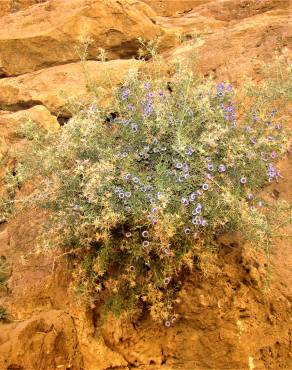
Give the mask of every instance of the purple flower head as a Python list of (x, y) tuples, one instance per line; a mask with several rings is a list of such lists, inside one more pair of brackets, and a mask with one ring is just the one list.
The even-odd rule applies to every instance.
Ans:
[(126, 232), (125, 234), (126, 238), (130, 238), (132, 236), (131, 232)]
[(191, 231), (190, 228), (186, 227), (184, 229), (185, 234), (190, 234)]
[(207, 173), (209, 174), (206, 175), (207, 179), (212, 180), (212, 178), (213, 178), (211, 174)]
[(184, 163), (182, 168), (184, 172), (188, 172), (189, 168), (188, 164), (186, 163)]
[(226, 107), (225, 110), (226, 111), (229, 113), (233, 113), (234, 111), (234, 106), (230, 105)]
[(142, 237), (144, 238), (148, 238), (149, 236), (149, 232), (146, 230), (145, 229), (142, 233)]
[(122, 199), (126, 196), (125, 195), (123, 192), (119, 192), (118, 195), (119, 198)]
[(131, 265), (129, 268), (129, 269), (131, 272), (135, 271), (135, 267)]
[(129, 174), (128, 172), (127, 175), (126, 173), (124, 177), (125, 179), (126, 180), (130, 180), (131, 176), (130, 172)]
[(193, 191), (190, 195), (190, 201), (193, 202), (194, 201), (196, 197), (196, 193), (194, 192)]
[(271, 135), (270, 135), (267, 137), (269, 141), (273, 141), (274, 139), (275, 138)]
[(203, 227), (207, 225), (207, 220), (203, 219), (201, 223), (201, 224)]
[(272, 159), (274, 159), (278, 156), (277, 155), (275, 151), (273, 151), (270, 156), (271, 156)]
[(135, 109), (134, 105), (132, 104), (128, 104), (128, 108), (130, 111), (134, 111)]
[(130, 90), (127, 88), (122, 91), (121, 99), (123, 100), (127, 100), (130, 94)]
[(276, 179), (278, 182), (279, 177), (281, 177), (280, 170), (279, 170), (274, 166), (273, 165), (271, 162), (268, 166), (268, 169), (267, 174), (269, 178), (269, 182), (272, 182), (273, 179)]
[(222, 81), (221, 83), (218, 83), (216, 87), (217, 89), (217, 91), (224, 91), (225, 87), (225, 85)]
[(184, 176), (179, 176), (178, 179), (179, 184), (180, 183), (184, 182), (185, 178)]
[(145, 240), (144, 242), (143, 240), (142, 246), (143, 244), (143, 248), (147, 248), (150, 244), (149, 241)]
[(247, 180), (246, 177), (242, 176), (244, 177), (241, 177), (240, 182), (242, 184), (246, 184)]
[(148, 98), (152, 98), (156, 95), (152, 92), (148, 93)]
[(257, 139), (253, 138), (250, 140), (253, 145), (255, 145), (257, 141), (255, 140)]
[(144, 88), (147, 89), (149, 89), (151, 85), (149, 82), (145, 82), (144, 84)]
[(132, 179), (135, 184), (136, 182), (136, 184), (140, 182), (140, 179), (137, 177), (133, 177), (133, 179)]
[(166, 320), (164, 324), (166, 327), (170, 327), (171, 326), (171, 322), (167, 320)]
[(187, 154), (185, 155), (191, 156), (194, 152), (195, 151), (191, 148), (190, 147), (186, 148), (185, 152)]
[(264, 204), (263, 201), (259, 201), (258, 204), (259, 207), (263, 207)]
[(202, 208), (198, 206), (192, 211), (192, 215), (197, 216), (195, 215), (201, 214), (202, 210)]
[(164, 92), (162, 91), (163, 90), (159, 91), (159, 96), (163, 97), (164, 96)]
[(153, 207), (151, 211), (153, 213), (157, 213), (158, 212), (158, 208), (157, 207)]
[(273, 123), (271, 121), (267, 121), (265, 122), (266, 126), (269, 126)]
[(209, 189), (209, 185), (206, 183), (202, 185), (202, 189), (205, 191)]
[(131, 126), (131, 128), (133, 132), (137, 132), (138, 130), (138, 125), (134, 123), (132, 123)]
[(281, 125), (280, 124), (276, 124), (275, 127), (276, 130), (280, 130), (281, 129)]
[(152, 142), (155, 146), (158, 142), (158, 140), (155, 136), (152, 141)]
[(233, 88), (231, 84), (229, 84), (227, 88), (228, 93), (229, 92), (232, 92), (233, 90)]
[(200, 196), (203, 194), (202, 191), (198, 190), (197, 189), (196, 193), (199, 197)]
[(125, 197), (128, 198), (132, 197), (131, 196), (131, 192), (129, 191), (125, 193)]
[(210, 163), (208, 165), (208, 169), (209, 171), (213, 171), (214, 169), (214, 165)]
[(212, 161), (211, 157), (207, 157), (206, 160), (207, 162), (211, 162)]
[(200, 217), (198, 216), (196, 216), (192, 218), (192, 223), (197, 226), (201, 225), (202, 221)]
[(186, 206), (190, 205), (189, 204), (189, 200), (188, 199), (184, 197), (184, 198), (181, 199), (181, 203)]
[(122, 192), (122, 188), (120, 187), (115, 187), (114, 192), (117, 193)]
[(253, 194), (249, 193), (247, 196), (248, 201), (249, 200), (252, 200), (253, 198)]
[(221, 174), (222, 173), (226, 171), (226, 166), (224, 164), (220, 164), (218, 170)]
[(183, 168), (183, 164), (179, 162), (179, 163), (176, 164), (176, 168), (181, 169)]
[(152, 114), (153, 110), (153, 105), (152, 107), (151, 103), (148, 103), (144, 109), (144, 116), (148, 117), (149, 116)]

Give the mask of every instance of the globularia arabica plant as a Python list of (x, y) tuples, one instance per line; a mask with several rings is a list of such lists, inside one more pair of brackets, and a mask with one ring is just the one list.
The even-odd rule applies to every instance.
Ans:
[[(94, 301), (103, 300), (106, 308), (116, 313), (133, 310), (137, 307), (148, 308), (154, 319), (163, 320), (167, 327), (174, 321), (174, 300), (182, 274), (191, 269), (199, 246), (203, 248), (214, 247), (216, 234), (237, 229), (256, 247), (264, 246), (270, 235), (267, 206), (257, 195), (264, 185), (282, 178), (276, 162), (287, 150), (282, 121), (278, 119), (280, 112), (272, 105), (273, 99), (267, 99), (267, 105), (259, 104), (251, 97), (239, 106), (233, 86), (227, 83), (217, 83), (197, 77), (188, 69), (179, 66), (171, 78), (148, 78), (132, 71), (123, 85), (118, 88), (110, 110), (94, 103), (76, 113), (57, 134), (45, 134), (30, 123), (23, 128), (31, 142), (24, 158), (17, 167), (13, 182), (19, 184), (33, 178), (38, 187), (27, 199), (28, 204), (47, 209), (50, 215), (44, 238), (45, 244), (61, 247), (66, 251), (76, 251), (75, 257), (79, 261), (74, 273), (75, 291)], [(286, 84), (281, 99), (288, 94)]]

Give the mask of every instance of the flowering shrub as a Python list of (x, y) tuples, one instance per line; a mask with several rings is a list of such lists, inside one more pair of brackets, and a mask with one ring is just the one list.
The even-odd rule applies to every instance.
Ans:
[(257, 195), (264, 185), (282, 178), (276, 162), (287, 150), (287, 140), (283, 132), (284, 121), (279, 120), (280, 112), (271, 104), (276, 100), (287, 96), (285, 86), (275, 97), (266, 98), (267, 105), (257, 104), (268, 89), (254, 90), (249, 98), (240, 95), (241, 103), (236, 102), (236, 93), (230, 84), (218, 83), (197, 77), (188, 69), (178, 66), (171, 79), (146, 77), (132, 71), (122, 87), (118, 88), (110, 111), (96, 102), (77, 112), (57, 134), (47, 134), (30, 123), (23, 128), (31, 143), (24, 158), (19, 164), (10, 190), (33, 178), (38, 188), (26, 199), (30, 207), (34, 205), (49, 210), (50, 217), (44, 236), (43, 244), (61, 247), (79, 261), (74, 271), (74, 291), (93, 302), (99, 299), (105, 303), (105, 307), (117, 314), (125, 311), (132, 312), (138, 308), (149, 308), (153, 319), (164, 320), (166, 327), (175, 321), (174, 302), (183, 274), (193, 267), (199, 248), (216, 248), (216, 234), (238, 230), (256, 247), (265, 246), (271, 232), (268, 207)]

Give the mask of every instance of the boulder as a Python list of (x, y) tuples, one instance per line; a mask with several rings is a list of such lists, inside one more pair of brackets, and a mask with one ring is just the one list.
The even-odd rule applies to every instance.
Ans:
[(37, 105), (43, 105), (51, 112), (62, 117), (70, 117), (70, 113), (66, 107), (67, 102), (66, 97), (71, 99), (79, 97), (84, 100), (88, 91), (88, 85), (90, 81), (99, 87), (103, 87), (106, 91), (122, 83), (130, 68), (131, 69), (138, 69), (144, 62), (136, 60), (114, 60), (108, 62), (90, 61), (73, 63), (52, 67), (35, 72), (26, 74), (21, 76), (6, 78), (0, 80), (0, 109), (17, 110), (28, 108)]
[(1, 324), (0, 333), (0, 369), (20, 370), (29, 369), (33, 370), (64, 369), (73, 369), (78, 370), (83, 367), (82, 359), (78, 349), (78, 342), (73, 320), (68, 314), (60, 310), (52, 310), (42, 313), (22, 322), (6, 324)]
[(80, 60), (80, 53), (87, 47), (88, 59), (98, 59), (99, 48), (105, 49), (108, 59), (126, 59), (137, 55), (140, 47), (138, 36), (148, 40), (156, 39), (164, 34), (163, 30), (155, 24), (155, 13), (145, 4), (132, 0), (125, 0), (121, 1), (115, 0), (51, 0), (30, 7), (23, 11), (7, 15), (0, 18), (0, 76), (6, 76), (17, 75), (38, 70), (46, 67), (68, 63)]

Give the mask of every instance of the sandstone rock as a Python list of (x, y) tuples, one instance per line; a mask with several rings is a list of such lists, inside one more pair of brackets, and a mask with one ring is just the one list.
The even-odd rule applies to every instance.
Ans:
[(168, 17), (171, 16), (189, 12), (190, 11), (194, 8), (202, 4), (205, 4), (212, 0), (170, 0), (172, 1), (166, 0), (141, 0), (143, 1), (152, 7), (157, 13), (157, 14)]
[(78, 354), (78, 344), (75, 327), (72, 318), (64, 312), (59, 310), (51, 310), (35, 316), (28, 320), (19, 323), (1, 324), (0, 335), (0, 369), (21, 369), (44, 370), (60, 368), (61, 369), (73, 369), (78, 370), (82, 368), (82, 360), (80, 354)]
[(155, 25), (155, 21), (148, 16), (156, 16), (146, 4), (140, 4), (133, 0), (125, 0), (121, 1), (115, 0), (51, 0), (31, 7), (23, 11), (8, 15), (0, 18), (0, 75), (5, 76), (21, 74), (34, 71), (51, 66), (80, 60), (77, 49), (82, 48), (86, 40), (91, 40), (88, 52), (88, 59), (96, 59), (100, 48), (106, 49), (108, 59), (125, 59), (137, 55), (140, 45), (137, 38), (141, 37), (150, 40), (163, 36), (163, 32), (159, 26)]
[[(70, 113), (66, 108), (66, 97), (79, 97), (85, 100), (88, 89), (88, 84), (87, 77), (98, 86), (107, 89), (114, 87), (121, 83), (130, 69), (138, 69), (144, 62), (136, 60), (115, 60), (107, 62), (89, 61), (84, 63), (80, 62), (53, 67), (16, 77), (5, 78), (0, 80), (0, 107), (12, 110), (17, 110), (40, 104), (44, 105), (49, 111), (57, 115), (69, 117)], [(85, 66), (86, 74), (83, 67)]]
[(43, 2), (43, 0), (1, 0), (0, 5), (0, 17), (7, 14), (16, 12), (24, 9), (32, 5)]
[[(261, 66), (263, 62), (270, 62), (275, 56), (275, 52), (282, 54), (287, 58), (291, 57), (292, 35), (292, 29), (288, 26), (290, 17), (285, 4), (278, 2), (279, 8), (267, 11), (254, 15), (254, 11), (250, 12), (252, 16), (234, 21), (229, 24), (222, 24), (221, 29), (211, 31), (210, 34), (203, 37), (203, 42), (196, 48), (198, 70), (206, 75), (213, 72), (218, 79), (226, 79), (232, 82), (238, 82), (250, 77), (257, 79), (261, 76)], [(184, 45), (166, 53), (166, 57), (171, 61), (180, 58), (186, 58), (191, 55), (189, 45)], [(202, 9), (190, 14), (195, 24), (195, 20), (202, 17)], [(227, 4), (226, 0), (221, 5)], [(266, 6), (270, 2), (266, 1)]]
[(24, 141), (17, 133), (20, 127), (21, 123), (29, 119), (30, 119), (41, 126), (47, 130), (53, 131), (59, 129), (59, 124), (56, 117), (51, 115), (49, 111), (43, 106), (36, 106), (29, 109), (17, 112), (6, 112), (0, 111), (0, 128), (1, 132), (0, 141), (0, 183), (5, 172), (6, 166), (13, 162), (15, 157), (17, 156), (17, 153), (22, 146)]
[(15, 144), (21, 140), (17, 135), (17, 132), (20, 127), (21, 123), (29, 119), (30, 119), (46, 129), (47, 130), (55, 130), (59, 128), (59, 124), (56, 117), (52, 116), (48, 110), (43, 106), (36, 106), (29, 109), (22, 111), (11, 113), (13, 112), (0, 112), (0, 126), (1, 130), (0, 145), (0, 162), (3, 157), (4, 153), (11, 150)]

